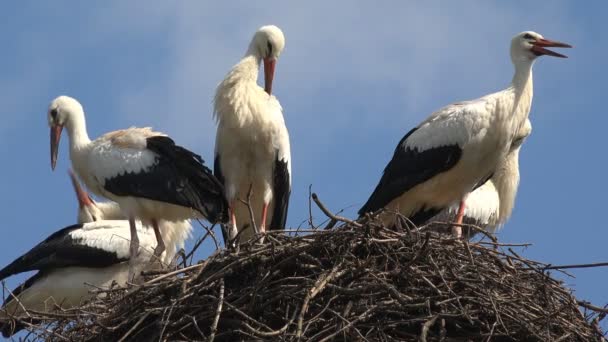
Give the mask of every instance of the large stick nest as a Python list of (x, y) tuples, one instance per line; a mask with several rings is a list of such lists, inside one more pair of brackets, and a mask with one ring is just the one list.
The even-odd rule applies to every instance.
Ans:
[(105, 291), (105, 295), (80, 308), (61, 312), (50, 317), (54, 322), (35, 325), (37, 337), (52, 340), (105, 341), (203, 340), (230, 341), (245, 340), (436, 341), (605, 341), (598, 323), (604, 314), (583, 312), (572, 293), (543, 269), (546, 265), (522, 258), (507, 246), (492, 242), (469, 243), (422, 230), (388, 229), (371, 218), (361, 223), (351, 222), (334, 229), (293, 237), (278, 233), (267, 234), (265, 244), (253, 242), (242, 245), (239, 252), (220, 250), (204, 261), (184, 268), (147, 275), (141, 286)]

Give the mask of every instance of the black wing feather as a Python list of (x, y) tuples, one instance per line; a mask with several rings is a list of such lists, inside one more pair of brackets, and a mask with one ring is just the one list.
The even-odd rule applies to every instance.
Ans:
[(67, 267), (76, 267), (76, 266), (97, 268), (106, 267), (127, 260), (124, 258), (118, 258), (116, 253), (97, 248), (92, 247), (82, 244), (81, 240), (72, 238), (70, 232), (82, 228), (82, 225), (78, 224), (62, 229), (54, 233), (23, 255), (16, 259), (0, 271), (0, 280), (15, 274), (35, 270), (45, 271), (56, 268)]
[(281, 230), (285, 229), (289, 204), (289, 200), (291, 191), (289, 170), (288, 165), (289, 161), (283, 160), (279, 160), (277, 151), (277, 156), (275, 160), (275, 164), (273, 172), (273, 191), (274, 209), (272, 215), (271, 223), (269, 229), (272, 230)]
[[(462, 152), (461, 148), (457, 145), (440, 146), (422, 151), (405, 147), (405, 143), (408, 137), (418, 129), (414, 128), (403, 137), (396, 148), (393, 157), (386, 167), (379, 183), (370, 197), (358, 213), (361, 216), (369, 212), (374, 212), (388, 205), (390, 202), (415, 186), (431, 178), (440, 173), (448, 170), (454, 166), (461, 158)], [(423, 208), (423, 211), (414, 214), (410, 218), (414, 223), (418, 224), (427, 220), (443, 208)]]
[(204, 164), (204, 162), (200, 156), (182, 147), (175, 144), (171, 138), (164, 136), (156, 136), (147, 139), (147, 148), (157, 155), (156, 163), (145, 172), (139, 173), (128, 173), (111, 178), (105, 182), (104, 187), (107, 191), (119, 196), (135, 196), (192, 208), (200, 212), (212, 223), (227, 221), (228, 204), (225, 198), (223, 185)]

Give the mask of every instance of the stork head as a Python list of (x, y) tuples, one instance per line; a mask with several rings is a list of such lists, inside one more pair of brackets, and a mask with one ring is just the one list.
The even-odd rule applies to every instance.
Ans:
[(260, 28), (255, 34), (250, 45), (250, 50), (252, 50), (263, 59), (264, 65), (265, 91), (270, 95), (272, 91), (272, 83), (273, 81), (276, 62), (283, 50), (285, 45), (285, 38), (282, 31), (276, 26), (272, 25), (268, 25)]
[(103, 219), (102, 212), (97, 207), (95, 202), (89, 195), (81, 186), (76, 176), (70, 168), (68, 171), (79, 205), (77, 221), (79, 223), (87, 223), (92, 222)]
[(52, 170), (55, 168), (58, 154), (58, 148), (62, 132), (64, 126), (69, 126), (76, 115), (84, 116), (84, 112), (80, 103), (76, 100), (67, 96), (59, 96), (50, 103), (48, 110), (48, 121), (50, 129), (51, 162)]
[(514, 137), (511, 146), (511, 150), (519, 149), (527, 137), (531, 134), (532, 128), (532, 127), (531, 123), (529, 119), (527, 119), (522, 127)]
[(525, 31), (518, 34), (512, 39), (511, 48), (511, 56), (514, 62), (522, 59), (529, 60), (533, 60), (542, 55), (546, 55), (563, 58), (568, 58), (566, 56), (546, 48), (551, 47), (571, 48), (572, 46), (568, 44), (546, 39), (541, 35), (532, 31)]

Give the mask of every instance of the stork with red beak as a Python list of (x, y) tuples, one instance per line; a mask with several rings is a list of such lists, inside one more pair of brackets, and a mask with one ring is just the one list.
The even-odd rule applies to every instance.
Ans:
[[(166, 135), (148, 128), (131, 128), (108, 133), (93, 141), (89, 139), (86, 128), (84, 110), (79, 101), (67, 96), (60, 96), (52, 101), (48, 110), (48, 120), (51, 131), (51, 168), (55, 168), (62, 129), (66, 129), (70, 144), (70, 156), (73, 169), (89, 190), (95, 194), (109, 199), (118, 203), (121, 209), (129, 219), (131, 232), (131, 257), (137, 254), (139, 241), (137, 235), (135, 220), (139, 219), (145, 224), (153, 227), (158, 242), (153, 257), (158, 258), (163, 252), (165, 248), (158, 220), (181, 221), (196, 217), (203, 217), (213, 223), (227, 221), (227, 205), (222, 184), (214, 177), (198, 155), (174, 143), (172, 139)], [(130, 278), (135, 276), (135, 264), (132, 264)]]
[[(238, 236), (241, 242), (253, 236), (254, 228), (247, 205), (242, 202), (247, 200), (251, 188), (250, 204), (254, 213), (254, 222), (260, 231), (284, 229), (286, 222), (291, 186), (291, 167), (289, 134), (283, 117), (282, 108), (276, 97), (272, 95), (274, 73), (276, 62), (284, 48), (285, 40), (283, 33), (277, 26), (263, 26), (255, 33), (244, 58), (232, 68), (217, 88), (214, 103), (214, 116), (218, 123), (215, 148), (214, 175), (224, 183), (230, 207), (230, 225), (224, 235), (225, 242), (233, 241)], [(258, 86), (257, 81), (260, 65), (263, 60), (265, 88)]]
[[(408, 218), (416, 225), (421, 225), (453, 203), (460, 203), (455, 223), (462, 224), (467, 195), (492, 177), (501, 161), (505, 159), (516, 135), (524, 125), (529, 115), (533, 94), (532, 67), (537, 57), (544, 55), (566, 58), (566, 56), (547, 49), (549, 47), (572, 47), (567, 44), (549, 40), (535, 32), (527, 31), (517, 35), (512, 39), (510, 52), (515, 71), (511, 84), (504, 90), (473, 100), (452, 104), (438, 110), (404, 136), (398, 144), (378, 184), (366, 203), (359, 211), (360, 216), (383, 208), (387, 209), (381, 218), (388, 224), (392, 224), (396, 216), (389, 212), (399, 212)], [(461, 236), (461, 228), (455, 224), (453, 231), (456, 236)]]

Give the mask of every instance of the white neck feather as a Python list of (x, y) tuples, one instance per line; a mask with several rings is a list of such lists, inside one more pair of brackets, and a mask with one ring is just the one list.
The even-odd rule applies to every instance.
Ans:
[(83, 112), (72, 112), (68, 119), (65, 123), (65, 128), (69, 137), (70, 141), (70, 150), (77, 150), (82, 148), (87, 145), (91, 142), (87, 132), (85, 116)]
[(95, 203), (102, 215), (104, 220), (126, 220), (127, 216), (122, 212), (118, 203), (110, 201), (105, 202), (97, 202)]
[(533, 82), (532, 69), (534, 60), (526, 59), (522, 59), (514, 61), (515, 69), (515, 73), (509, 89), (513, 94), (512, 123), (511, 132), (518, 132), (525, 122), (529, 114), (531, 107), (533, 95)]
[(257, 80), (259, 72), (261, 59), (254, 53), (248, 51), (245, 57), (237, 64), (233, 67), (221, 83), (217, 86), (214, 102), (214, 120), (221, 122), (225, 114), (230, 113), (234, 114), (239, 111), (232, 110), (246, 105), (244, 102), (248, 100), (252, 88), (260, 88), (257, 84)]

